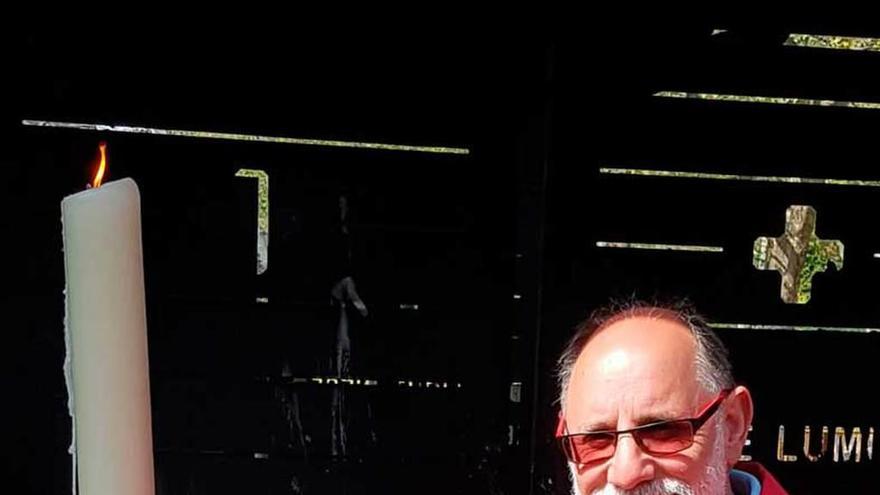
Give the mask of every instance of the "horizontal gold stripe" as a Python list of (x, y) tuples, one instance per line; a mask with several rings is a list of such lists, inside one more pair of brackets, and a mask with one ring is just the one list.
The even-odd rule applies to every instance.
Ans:
[(110, 132), (209, 139), (301, 145), (398, 151), (446, 154), (469, 154), (470, 150), (466, 148), (437, 147), (429, 146), (416, 146), (393, 144), (300, 138), (265, 136), (245, 134), (171, 129), (165, 129), (119, 125), (114, 125), (62, 122), (35, 120), (22, 120), (23, 126), (59, 128), (101, 132)]
[(809, 184), (870, 187), (880, 187), (880, 181), (874, 180), (842, 179), (817, 178), (786, 176), (758, 176), (731, 174), (726, 174), (648, 169), (614, 168), (603, 167), (598, 170), (603, 174), (661, 177), (717, 180), (740, 181), (771, 182), (795, 184)]
[(829, 107), (838, 107), (864, 109), (880, 109), (880, 103), (875, 102), (843, 101), (834, 100), (780, 97), (722, 94), (694, 92), (661, 91), (653, 94), (657, 97), (687, 99), (691, 99), (726, 102), (757, 103), (781, 105), (795, 105)]
[(605, 248), (633, 249), (654, 250), (686, 251), (693, 252), (708, 252), (719, 253), (723, 252), (723, 247), (713, 246), (689, 245), (650, 243), (613, 242), (605, 241), (596, 241), (596, 247)]
[(713, 328), (724, 329), (766, 330), (780, 330), (803, 331), (828, 331), (858, 333), (869, 333), (880, 332), (880, 328), (860, 327), (813, 326), (753, 324), (745, 323), (710, 323), (709, 326)]
[(795, 46), (809, 48), (817, 48), (843, 50), (864, 51), (871, 51), (880, 52), (880, 39), (876, 38), (844, 36), (791, 33), (783, 44), (787, 46)]

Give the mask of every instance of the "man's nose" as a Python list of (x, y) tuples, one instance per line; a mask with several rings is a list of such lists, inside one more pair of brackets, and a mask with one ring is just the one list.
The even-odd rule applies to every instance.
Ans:
[(632, 489), (644, 482), (652, 480), (654, 476), (654, 467), (652, 462), (637, 444), (631, 434), (623, 434), (618, 436), (615, 452), (608, 468), (607, 477), (607, 482), (621, 489)]

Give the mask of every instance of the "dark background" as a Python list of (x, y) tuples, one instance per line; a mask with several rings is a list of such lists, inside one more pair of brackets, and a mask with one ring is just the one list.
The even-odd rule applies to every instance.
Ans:
[[(873, 229), (876, 189), (600, 175), (600, 166), (880, 180), (873, 162), (877, 111), (657, 99), (651, 94), (667, 90), (877, 101), (879, 54), (782, 47), (787, 32), (878, 36), (856, 23), (800, 19), (755, 26), (720, 17), (634, 22), (630, 18), (597, 16), (578, 29), (497, 29), (384, 29), (372, 24), (308, 30), (307, 22), (182, 26), (107, 26), (100, 31), (27, 22), (3, 34), (2, 199), (7, 266), (2, 286), (4, 329), (4, 478), (21, 493), (66, 493), (70, 486), (69, 423), (61, 366), (64, 354), (60, 199), (88, 181), (98, 141), (109, 142), (110, 179), (132, 176), (141, 188), (157, 484), (158, 493), (565, 493), (567, 472), (552, 444), (553, 362), (574, 323), (610, 297), (688, 297), (715, 322), (879, 327), (873, 295), (880, 240)], [(749, 453), (769, 467), (793, 493), (872, 493), (878, 479), (865, 451), (861, 463), (805, 462), (800, 451), (803, 425), (868, 429), (879, 417), (872, 395), (877, 336), (823, 332), (723, 330), (740, 380), (752, 388), (758, 409)], [(329, 376), (337, 312), (328, 295), (339, 266), (334, 223), (340, 193), (350, 202), (353, 274), (371, 315), (352, 315), (353, 375), (379, 380), (380, 386), (346, 388), (351, 420), (347, 455), (332, 455), (329, 434), (330, 387), (281, 376), (286, 361), (295, 377)], [(784, 305), (779, 298), (779, 276), (750, 266), (754, 238), (782, 234), (785, 207), (807, 203), (818, 210), (817, 234), (846, 243), (845, 269), (817, 275), (809, 305)], [(22, 118), (466, 148), (470, 155), (442, 155), (27, 128)], [(233, 176), (239, 168), (263, 168), (270, 176), (269, 270), (257, 277), (255, 266), (256, 181)], [(596, 249), (598, 240), (723, 245), (723, 254)], [(798, 463), (776, 462), (776, 429), (787, 426), (786, 453), (799, 453)], [(461, 383), (447, 389), (398, 386), (397, 381)], [(299, 407), (301, 429), (289, 420), (294, 397)]]

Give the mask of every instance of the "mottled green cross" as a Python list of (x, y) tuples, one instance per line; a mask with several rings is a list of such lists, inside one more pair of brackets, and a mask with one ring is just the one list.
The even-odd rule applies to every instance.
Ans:
[(829, 262), (833, 262), (837, 270), (843, 269), (844, 253), (844, 244), (839, 240), (821, 240), (815, 235), (816, 223), (816, 210), (810, 206), (802, 205), (792, 205), (786, 211), (785, 233), (778, 238), (760, 237), (755, 240), (753, 250), (753, 264), (759, 270), (777, 270), (782, 275), (781, 298), (785, 303), (804, 304), (810, 300), (812, 279), (816, 273), (825, 271)]

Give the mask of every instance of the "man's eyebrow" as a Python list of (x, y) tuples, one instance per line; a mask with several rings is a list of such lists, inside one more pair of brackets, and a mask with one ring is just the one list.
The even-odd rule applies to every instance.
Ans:
[[(636, 427), (650, 424), (668, 421), (684, 419), (678, 415), (670, 414), (646, 414), (648, 415), (639, 416), (634, 423)], [(578, 430), (570, 433), (617, 431), (617, 425), (613, 423), (598, 421), (600, 422), (581, 423)]]
[(616, 429), (616, 425), (609, 422), (594, 422), (590, 423), (581, 423), (576, 433), (587, 432), (613, 431)]
[(675, 420), (682, 419), (680, 416), (671, 414), (647, 414), (649, 415), (639, 416), (635, 422), (636, 426), (641, 426), (656, 423)]

